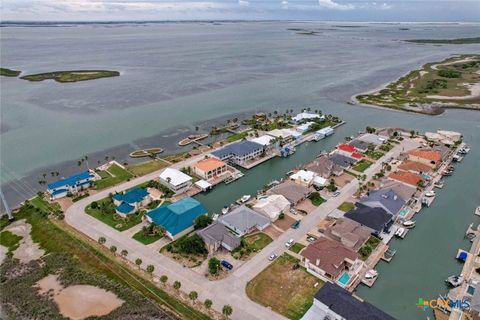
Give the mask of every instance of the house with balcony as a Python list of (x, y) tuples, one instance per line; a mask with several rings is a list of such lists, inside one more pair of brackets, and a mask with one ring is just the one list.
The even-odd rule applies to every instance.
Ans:
[(263, 155), (265, 151), (264, 146), (258, 143), (251, 141), (245, 140), (235, 142), (224, 147), (216, 150), (211, 153), (212, 156), (222, 161), (229, 162), (236, 164), (241, 166), (246, 164), (246, 162), (254, 159), (259, 157)]
[(90, 187), (92, 185), (95, 176), (89, 171), (85, 171), (83, 172), (77, 173), (70, 176), (51, 183), (47, 185), (47, 192), (49, 195), (51, 200), (55, 200), (66, 196), (70, 194), (75, 194)]
[(161, 184), (165, 186), (171, 190), (176, 194), (180, 194), (185, 192), (192, 186), (192, 182), (193, 178), (184, 173), (179, 170), (172, 168), (166, 168), (159, 176), (159, 180)]

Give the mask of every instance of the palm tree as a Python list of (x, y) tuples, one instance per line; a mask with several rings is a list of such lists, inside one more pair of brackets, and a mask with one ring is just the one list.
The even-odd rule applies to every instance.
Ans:
[(125, 249), (123, 249), (120, 254), (122, 255), (120, 256), (126, 257), (128, 255), (128, 251)]
[(233, 310), (231, 306), (229, 305), (224, 305), (222, 309), (222, 314), (228, 317), (229, 316), (233, 313)]

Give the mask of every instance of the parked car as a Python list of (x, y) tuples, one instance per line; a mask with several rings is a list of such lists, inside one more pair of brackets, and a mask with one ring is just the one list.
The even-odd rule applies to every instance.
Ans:
[(275, 254), (273, 254), (269, 256), (268, 260), (271, 261), (273, 261), (276, 257), (277, 259), (277, 255)]
[(227, 261), (226, 260), (222, 260), (221, 263), (222, 266), (229, 270), (232, 270), (233, 269), (233, 265)]
[(300, 224), (301, 220), (298, 220), (292, 224), (291, 227), (291, 228), (296, 229), (298, 229)]
[(340, 195), (340, 193), (341, 192), (337, 191), (333, 193), (332, 192), (332, 197), (336, 197)]
[(298, 212), (295, 210), (297, 209), (291, 208), (290, 211), (292, 214), (296, 215)]
[(288, 248), (293, 245), (294, 241), (294, 239), (291, 239), (285, 243), (285, 246)]
[(306, 240), (309, 242), (315, 242), (313, 241), (317, 240), (315, 237), (311, 236), (307, 236)]

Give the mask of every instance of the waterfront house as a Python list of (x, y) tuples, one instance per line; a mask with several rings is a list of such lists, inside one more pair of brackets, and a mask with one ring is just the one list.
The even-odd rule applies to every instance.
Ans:
[(180, 194), (186, 191), (191, 187), (193, 179), (189, 176), (179, 170), (172, 168), (166, 168), (159, 176), (160, 183), (162, 184), (177, 194)]
[(238, 247), (241, 243), (240, 238), (234, 234), (223, 224), (218, 222), (214, 222), (214, 223), (201, 230), (197, 231), (197, 234), (204, 240), (206, 247), (210, 254), (213, 254), (221, 248), (231, 251)]
[(273, 129), (275, 130), (267, 131), (268, 135), (272, 136), (281, 140), (286, 143), (299, 139), (302, 135), (302, 134), (294, 130), (290, 129)]
[(215, 179), (223, 175), (228, 171), (227, 164), (223, 161), (216, 158), (206, 158), (199, 161), (192, 166), (193, 172), (197, 175), (203, 179), (208, 180)]
[(284, 196), (280, 195), (272, 195), (259, 199), (255, 205), (253, 205), (253, 210), (267, 217), (272, 221), (276, 221), (281, 213), (287, 213), (290, 209), (290, 203)]
[(306, 165), (304, 169), (315, 172), (318, 175), (325, 178), (329, 178), (332, 174), (338, 176), (343, 173), (343, 168), (337, 165), (332, 161), (325, 155), (321, 155), (313, 161)]
[(440, 164), (442, 157), (440, 152), (439, 151), (429, 150), (420, 149), (416, 149), (408, 152), (408, 159), (412, 161), (420, 162), (429, 166), (433, 168)]
[(310, 120), (317, 119), (322, 121), (325, 120), (325, 116), (323, 115), (316, 114), (314, 113), (302, 112), (291, 118), (292, 122), (298, 124), (302, 122)]
[(112, 196), (115, 207), (116, 213), (123, 217), (136, 212), (150, 203), (152, 199), (147, 189), (141, 188), (134, 188), (130, 190), (123, 193), (118, 193)]
[(369, 238), (371, 234), (370, 229), (353, 220), (345, 218), (340, 218), (330, 225), (325, 229), (324, 234), (328, 237), (343, 244), (345, 246), (357, 252), (362, 246)]
[(296, 127), (296, 131), (297, 131), (303, 134), (304, 133), (306, 133), (309, 129), (310, 131), (310, 127), (313, 123), (314, 125), (314, 122), (306, 122), (306, 123), (299, 125)]
[(166, 234), (170, 239), (174, 240), (192, 231), (193, 230), (194, 222), (196, 218), (207, 213), (207, 211), (203, 205), (198, 201), (190, 197), (188, 197), (168, 205), (163, 205), (148, 212), (145, 216), (150, 223), (154, 223), (165, 228)]
[(393, 189), (389, 188), (382, 189), (374, 190), (369, 192), (368, 196), (362, 197), (358, 202), (370, 207), (378, 207), (382, 208), (389, 213), (395, 216), (405, 204), (407, 202), (403, 198), (396, 193)]
[(292, 181), (288, 180), (274, 187), (266, 192), (269, 194), (276, 194), (284, 196), (292, 205), (296, 205), (307, 198), (310, 193), (314, 190), (298, 184)]
[(424, 174), (428, 174), (432, 172), (433, 171), (432, 167), (423, 163), (409, 160), (404, 160), (398, 167), (398, 169), (419, 175)]
[(407, 201), (414, 195), (416, 191), (416, 187), (394, 180), (388, 179), (389, 178), (385, 178), (380, 181), (380, 188), (389, 188), (391, 189), (401, 197), (405, 200)]
[(291, 175), (290, 176), (289, 178), (296, 183), (303, 186), (307, 187), (311, 186), (315, 177), (315, 173), (312, 171), (302, 170), (300, 170), (295, 173)]
[(388, 176), (388, 178), (399, 181), (406, 184), (413, 186), (417, 186), (423, 181), (422, 177), (413, 173), (406, 171), (398, 170), (398, 171), (390, 173)]
[(308, 272), (322, 279), (326, 278), (334, 282), (343, 272), (350, 270), (359, 259), (359, 255), (354, 251), (346, 247), (339, 242), (323, 237), (321, 237), (314, 242), (308, 245), (301, 253), (303, 264)]
[(393, 223), (393, 216), (382, 208), (378, 207), (370, 207), (363, 204), (357, 202), (355, 208), (345, 213), (344, 217), (360, 223), (360, 224), (369, 228), (374, 232), (378, 234), (382, 232), (387, 232)]
[(338, 166), (344, 169), (347, 169), (357, 162), (357, 159), (352, 158), (343, 154), (338, 153), (334, 153), (330, 155), (329, 154), (328, 159)]
[(366, 133), (357, 137), (355, 140), (360, 140), (365, 142), (369, 144), (373, 144), (377, 146), (381, 145), (387, 142), (389, 138), (390, 137), (382, 135), (367, 133)]
[(258, 143), (251, 141), (246, 140), (242, 140), (228, 145), (220, 149), (215, 150), (210, 154), (212, 155), (220, 160), (225, 161), (229, 161), (235, 164), (240, 165), (244, 165), (248, 161), (256, 158), (261, 156), (264, 152), (264, 146)]
[(334, 133), (334, 129), (332, 127), (328, 126), (328, 127), (323, 128), (315, 132), (314, 139), (316, 141), (318, 141), (324, 138), (333, 134)]
[(75, 194), (91, 186), (94, 180), (94, 175), (88, 171), (77, 173), (70, 176), (51, 183), (47, 185), (47, 192), (52, 200), (62, 198), (70, 194)]
[(349, 156), (353, 153), (357, 151), (357, 150), (353, 145), (344, 143), (345, 144), (340, 144), (337, 146), (337, 150), (339, 154), (343, 154), (347, 156)]
[(353, 294), (338, 285), (328, 282), (326, 282), (314, 296), (313, 304), (300, 320), (317, 320), (321, 319), (340, 320), (395, 320), (395, 318), (387, 314), (373, 305), (352, 295)]
[(367, 152), (370, 144), (362, 140), (356, 139), (355, 139), (351, 141), (350, 140), (349, 145), (350, 145), (354, 147), (354, 148), (360, 152), (364, 153)]
[(250, 140), (251, 141), (259, 144), (265, 147), (269, 147), (272, 146), (272, 145), (276, 139), (275, 137), (268, 135), (264, 135), (257, 137)]
[(218, 221), (223, 224), (227, 227), (235, 232), (240, 237), (251, 232), (255, 230), (261, 231), (270, 225), (270, 219), (262, 215), (243, 205), (236, 208), (229, 213), (220, 217)]

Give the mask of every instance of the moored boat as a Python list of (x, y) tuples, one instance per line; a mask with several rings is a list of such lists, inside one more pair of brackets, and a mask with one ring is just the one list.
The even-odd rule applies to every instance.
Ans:
[(412, 220), (407, 220), (402, 223), (402, 224), (405, 228), (409, 229), (415, 227), (416, 222)]
[(250, 201), (251, 195), (244, 195), (240, 200), (240, 202), (244, 203), (248, 201), (249, 199)]
[(426, 197), (434, 197), (436, 195), (435, 191), (431, 190), (429, 192), (428, 190), (425, 194)]
[(464, 279), (464, 277), (460, 275), (461, 276), (453, 275), (449, 277), (445, 280), (449, 285), (451, 285), (453, 287), (457, 287), (461, 285), (463, 283)]
[(227, 214), (228, 213), (230, 208), (228, 207), (230, 206), (224, 206), (221, 211), (223, 215)]
[(475, 211), (475, 215), (476, 215), (480, 216), (480, 206), (478, 206)]

